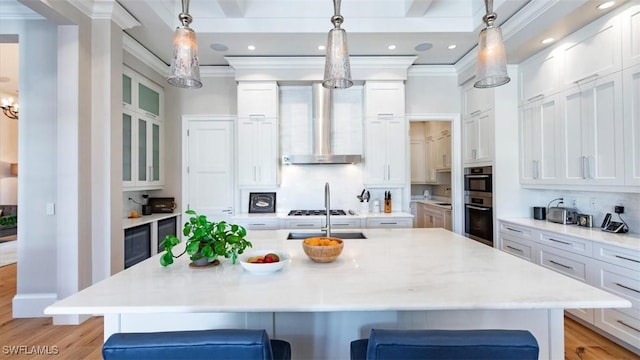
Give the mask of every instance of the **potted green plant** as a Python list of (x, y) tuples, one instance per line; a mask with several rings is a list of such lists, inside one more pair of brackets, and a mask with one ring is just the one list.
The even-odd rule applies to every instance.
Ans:
[(232, 263), (235, 264), (238, 255), (243, 253), (247, 247), (252, 247), (252, 243), (245, 239), (246, 231), (244, 227), (222, 221), (218, 222), (212, 222), (204, 215), (199, 215), (193, 210), (188, 210), (184, 213), (191, 215), (187, 222), (184, 224), (183, 235), (187, 238), (185, 248), (182, 253), (175, 255), (172, 250), (181, 240), (175, 236), (169, 235), (162, 241), (161, 246), (164, 246), (164, 252), (160, 258), (160, 262), (163, 266), (167, 266), (173, 263), (175, 259), (187, 253), (190, 257), (194, 266), (204, 266), (214, 262), (218, 256), (223, 256), (232, 259)]

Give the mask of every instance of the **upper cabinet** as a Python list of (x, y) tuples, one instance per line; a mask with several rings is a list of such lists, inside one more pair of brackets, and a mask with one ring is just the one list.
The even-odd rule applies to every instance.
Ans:
[(122, 119), (123, 141), (123, 189), (129, 190), (161, 189), (164, 183), (164, 128), (163, 119), (164, 93), (162, 88), (141, 75), (126, 67), (123, 67), (123, 112)]
[(623, 13), (621, 17), (622, 40), (623, 62), (623, 68), (628, 68), (634, 65), (640, 64), (640, 6), (636, 6), (631, 8)]
[(588, 25), (569, 36), (562, 47), (563, 61), (562, 71), (564, 88), (570, 88), (578, 84), (584, 83), (599, 77), (603, 77), (621, 69), (621, 45), (622, 47), (620, 24), (620, 16), (607, 19), (598, 20)]
[(624, 143), (625, 165), (625, 181), (626, 185), (635, 186), (640, 186), (640, 63), (639, 63), (623, 71), (623, 93), (625, 94), (624, 111)]
[(276, 82), (240, 82), (238, 86), (238, 136), (237, 140), (238, 168), (238, 186), (243, 187), (277, 187), (279, 183), (278, 128), (278, 87)]
[(493, 160), (494, 134), (494, 123), (493, 110), (473, 114), (463, 120), (463, 163), (467, 165), (490, 164)]
[(472, 116), (481, 112), (493, 109), (494, 93), (493, 89), (480, 89), (473, 87), (473, 81), (463, 88), (463, 117)]
[(560, 56), (563, 54), (559, 51), (544, 51), (528, 59), (524, 62), (520, 64), (518, 72), (519, 76), (520, 96), (519, 104), (523, 104), (542, 99), (547, 96), (557, 93), (559, 90), (559, 77), (558, 70), (561, 63)]
[(405, 87), (403, 81), (367, 81), (365, 85), (364, 102), (365, 100), (365, 117), (389, 116), (394, 117), (400, 117), (405, 115)]
[(278, 84), (274, 81), (269, 82), (240, 82), (238, 85), (237, 104), (238, 118), (248, 118), (251, 116), (262, 116), (266, 118), (278, 118)]
[(376, 118), (367, 118), (365, 122), (365, 158), (364, 181), (365, 186), (375, 187), (378, 186), (402, 186), (406, 185), (406, 163), (407, 159), (406, 150), (407, 133), (406, 128), (406, 119), (388, 116), (380, 116)]

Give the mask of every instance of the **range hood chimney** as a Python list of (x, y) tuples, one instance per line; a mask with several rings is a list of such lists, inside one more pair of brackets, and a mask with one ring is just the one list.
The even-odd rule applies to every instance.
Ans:
[(288, 164), (349, 164), (361, 162), (361, 155), (340, 155), (332, 154), (331, 149), (331, 119), (331, 105), (332, 101), (331, 94), (331, 89), (324, 88), (321, 83), (314, 83), (312, 86), (313, 108), (313, 118), (312, 122), (313, 140), (313, 155), (287, 155), (283, 156), (283, 163)]

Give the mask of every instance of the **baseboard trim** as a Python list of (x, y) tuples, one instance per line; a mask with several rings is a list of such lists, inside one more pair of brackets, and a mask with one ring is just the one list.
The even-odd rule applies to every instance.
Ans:
[(48, 315), (44, 314), (44, 309), (50, 305), (57, 301), (57, 294), (53, 293), (38, 293), (36, 294), (16, 294), (13, 299), (12, 304), (12, 314), (13, 318), (26, 318), (49, 317)]

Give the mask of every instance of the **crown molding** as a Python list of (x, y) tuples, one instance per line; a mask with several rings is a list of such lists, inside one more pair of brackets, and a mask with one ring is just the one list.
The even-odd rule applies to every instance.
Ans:
[(457, 72), (454, 65), (413, 65), (408, 68), (408, 75), (411, 76), (457, 76)]
[(0, 20), (40, 20), (44, 19), (44, 17), (25, 6), (17, 2), (4, 1), (0, 1)]
[(112, 20), (122, 29), (128, 29), (141, 25), (135, 17), (134, 17), (115, 0), (68, 0), (71, 4), (91, 19), (107, 19)]
[(163, 76), (166, 76), (169, 70), (169, 66), (162, 61), (152, 53), (141, 45), (137, 41), (127, 34), (123, 32), (123, 50), (129, 53), (147, 65), (152, 69)]
[(141, 26), (141, 23), (123, 7), (117, 2), (115, 1), (113, 11), (113, 21), (122, 29), (128, 29), (136, 27)]
[(232, 77), (235, 75), (235, 71), (229, 66), (200, 66), (200, 73), (201, 77), (209, 78), (214, 77)]

